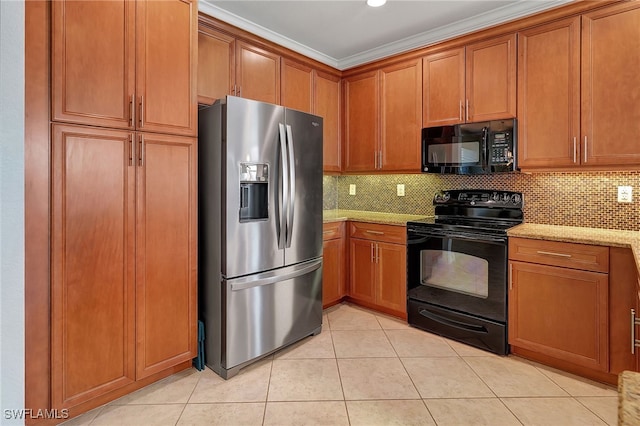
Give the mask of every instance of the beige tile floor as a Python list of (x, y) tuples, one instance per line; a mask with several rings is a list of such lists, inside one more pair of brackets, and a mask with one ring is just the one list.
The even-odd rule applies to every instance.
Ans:
[(235, 378), (225, 381), (208, 369), (201, 372), (191, 368), (69, 421), (65, 425), (276, 425), (541, 425), (616, 425), (617, 394), (615, 389), (515, 357), (501, 357), (409, 327), (405, 323), (347, 304), (342, 304), (325, 311), (322, 334), (306, 339), (244, 369)]

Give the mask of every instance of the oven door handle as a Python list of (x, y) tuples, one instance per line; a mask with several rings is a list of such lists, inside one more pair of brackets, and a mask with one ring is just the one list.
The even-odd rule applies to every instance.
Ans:
[(488, 330), (484, 326), (480, 326), (472, 324), (469, 324), (458, 321), (452, 320), (441, 316), (432, 312), (430, 312), (425, 309), (421, 309), (419, 312), (421, 315), (432, 320), (449, 326), (468, 331), (479, 333), (487, 334)]
[[(409, 233), (408, 243), (413, 244), (423, 243), (432, 238), (436, 238), (457, 239), (473, 241), (483, 242), (489, 242), (504, 243), (507, 241), (507, 237), (495, 237), (487, 235), (475, 236), (453, 233), (441, 233), (425, 234)], [(411, 237), (417, 235), (422, 238), (416, 239), (411, 239)]]

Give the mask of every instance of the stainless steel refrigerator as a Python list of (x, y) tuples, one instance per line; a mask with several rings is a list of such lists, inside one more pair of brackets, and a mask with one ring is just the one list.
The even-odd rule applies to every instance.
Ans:
[(208, 366), (225, 379), (234, 375), (244, 366), (284, 346), (321, 331), (322, 309), (322, 118), (280, 106), (229, 96), (211, 106), (199, 110), (199, 315), (205, 326), (205, 359)]

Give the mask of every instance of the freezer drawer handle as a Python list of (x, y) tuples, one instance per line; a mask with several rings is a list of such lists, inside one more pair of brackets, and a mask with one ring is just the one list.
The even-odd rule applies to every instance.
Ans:
[(298, 268), (285, 274), (279, 275), (273, 272), (265, 274), (261, 274), (262, 278), (259, 276), (244, 282), (232, 283), (230, 287), (232, 291), (239, 291), (249, 289), (255, 287), (267, 285), (305, 275), (318, 269), (322, 266), (322, 259), (320, 259), (312, 262), (299, 265)]

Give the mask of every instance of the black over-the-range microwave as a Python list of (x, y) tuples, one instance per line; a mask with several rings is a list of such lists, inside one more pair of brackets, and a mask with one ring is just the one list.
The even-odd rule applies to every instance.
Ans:
[(516, 119), (510, 119), (425, 128), (422, 131), (422, 172), (446, 174), (483, 174), (513, 172), (517, 170), (516, 157), (516, 140), (517, 128)]

